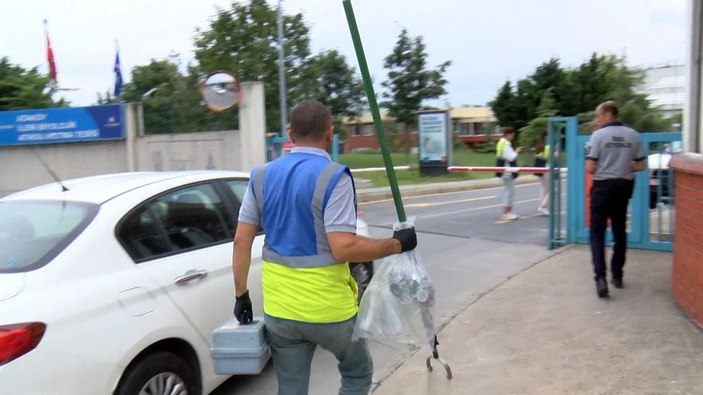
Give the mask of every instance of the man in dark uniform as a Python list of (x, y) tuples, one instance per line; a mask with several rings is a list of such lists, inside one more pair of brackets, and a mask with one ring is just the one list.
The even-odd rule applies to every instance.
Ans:
[(592, 175), (593, 182), (590, 193), (590, 241), (597, 293), (599, 297), (607, 297), (609, 292), (606, 277), (605, 248), (605, 234), (608, 220), (610, 217), (613, 237), (613, 254), (611, 260), (612, 285), (616, 288), (623, 288), (623, 267), (625, 263), (627, 244), (626, 221), (628, 202), (632, 194), (634, 185), (634, 172), (644, 170), (644, 162), (645, 156), (638, 136), (638, 132), (618, 122), (618, 108), (614, 101), (607, 101), (596, 107), (594, 122), (598, 129), (592, 134), (586, 155), (586, 171)]

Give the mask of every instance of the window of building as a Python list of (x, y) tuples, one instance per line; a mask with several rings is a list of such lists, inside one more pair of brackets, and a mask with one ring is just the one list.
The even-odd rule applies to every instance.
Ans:
[(470, 128), (470, 124), (468, 123), (458, 123), (458, 127), (457, 129), (459, 133), (459, 135), (466, 136), (471, 134)]

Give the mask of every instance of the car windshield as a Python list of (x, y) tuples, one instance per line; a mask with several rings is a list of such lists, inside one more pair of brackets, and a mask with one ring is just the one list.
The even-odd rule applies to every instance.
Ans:
[(87, 225), (94, 217), (98, 210), (98, 206), (92, 204), (61, 201), (9, 201), (0, 203), (0, 273), (21, 272), (33, 270), (46, 264), (65, 248)]

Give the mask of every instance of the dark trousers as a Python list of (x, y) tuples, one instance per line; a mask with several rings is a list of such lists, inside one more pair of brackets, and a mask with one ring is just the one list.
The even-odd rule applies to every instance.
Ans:
[(622, 278), (626, 257), (627, 241), (626, 224), (628, 201), (632, 194), (634, 184), (633, 180), (619, 179), (609, 179), (607, 180), (597, 180), (593, 182), (590, 193), (590, 242), (595, 279), (606, 277), (605, 246), (605, 236), (608, 218), (610, 218), (613, 237), (613, 254), (611, 260), (611, 273), (614, 278)]

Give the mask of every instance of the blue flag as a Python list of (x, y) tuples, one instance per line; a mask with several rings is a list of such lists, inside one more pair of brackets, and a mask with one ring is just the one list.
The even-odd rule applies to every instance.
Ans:
[(114, 93), (114, 97), (118, 97), (120, 95), (122, 87), (122, 78), (121, 69), (120, 65), (119, 52), (117, 52), (114, 67), (115, 78)]

